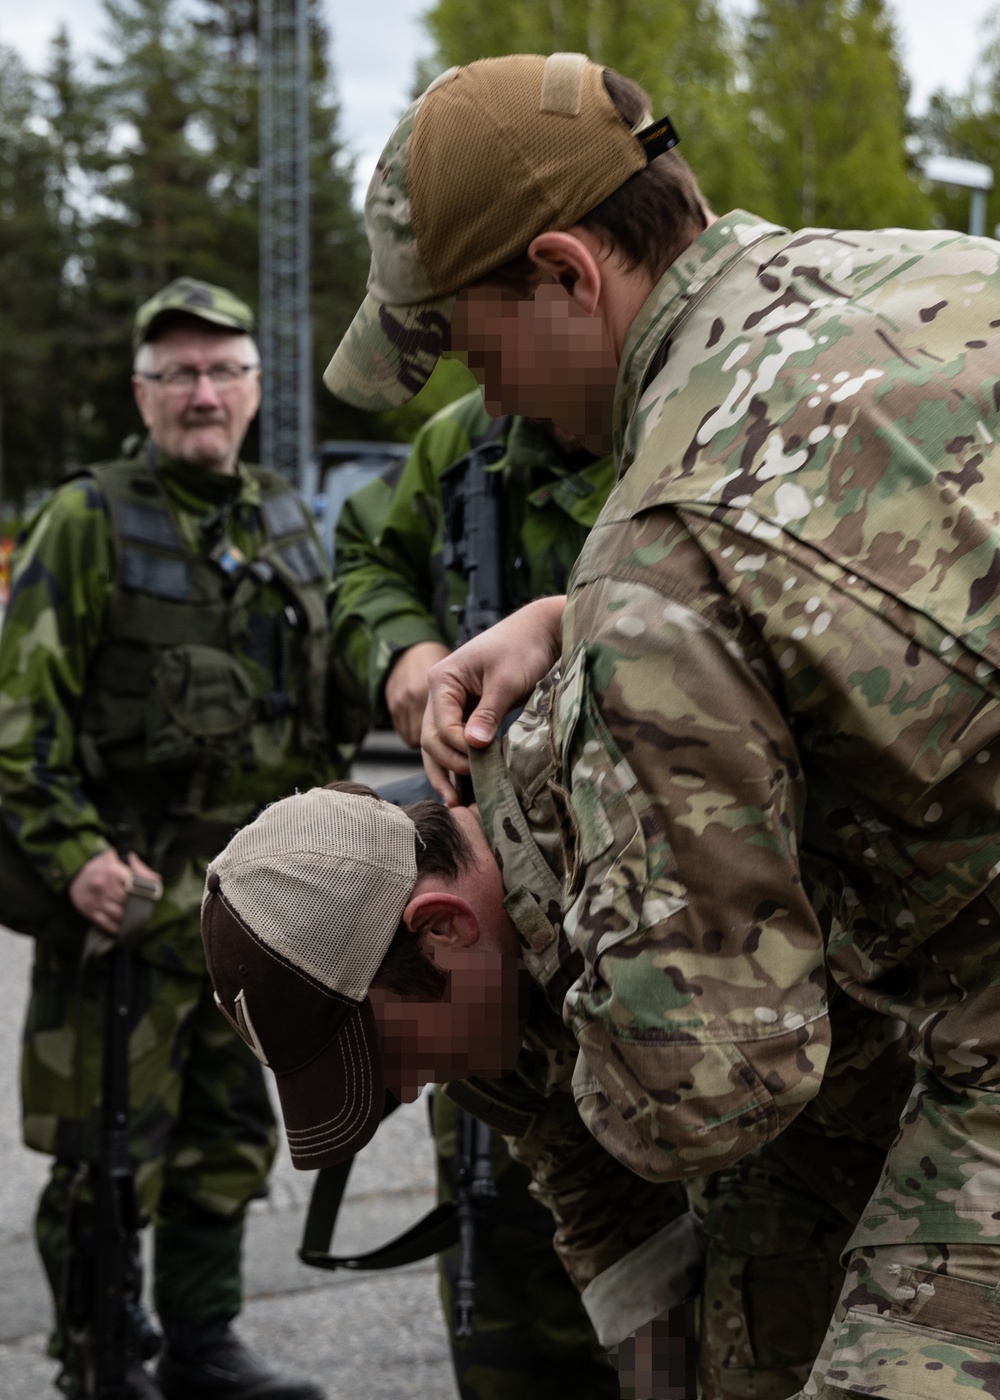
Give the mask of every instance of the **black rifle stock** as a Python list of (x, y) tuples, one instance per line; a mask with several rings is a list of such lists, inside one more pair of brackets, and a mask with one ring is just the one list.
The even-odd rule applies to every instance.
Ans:
[(99, 1400), (126, 1400), (128, 1366), (156, 1355), (160, 1340), (141, 1306), (138, 1232), (140, 1224), (133, 1172), (129, 1157), (129, 1037), (133, 1003), (133, 963), (130, 943), (147, 926), (160, 887), (133, 875), (119, 935), (111, 939), (91, 928), (84, 948), (83, 959), (99, 958), (105, 980), (99, 1153), (96, 1166), (82, 1163), (75, 1186), (78, 1190), (88, 1176), (94, 1182), (92, 1224), (79, 1200), (74, 1201), (70, 1216), (67, 1311), (70, 1339), (87, 1396)]

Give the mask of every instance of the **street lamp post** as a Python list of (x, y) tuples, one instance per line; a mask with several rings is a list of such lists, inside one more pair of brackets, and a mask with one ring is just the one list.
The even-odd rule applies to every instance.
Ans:
[(982, 237), (986, 230), (986, 218), (987, 196), (994, 183), (994, 175), (990, 166), (969, 160), (946, 156), (931, 156), (923, 162), (923, 174), (931, 181), (968, 188), (970, 193), (969, 234)]

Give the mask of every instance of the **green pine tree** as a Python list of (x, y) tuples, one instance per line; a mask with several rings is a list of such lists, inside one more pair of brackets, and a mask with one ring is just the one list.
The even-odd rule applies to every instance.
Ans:
[(62, 448), (57, 386), (53, 381), (53, 358), (62, 329), (60, 296), (63, 237), (56, 206), (50, 195), (50, 148), (42, 127), (42, 111), (37, 86), (14, 51), (0, 45), (0, 501), (20, 504), (34, 487), (55, 475)]

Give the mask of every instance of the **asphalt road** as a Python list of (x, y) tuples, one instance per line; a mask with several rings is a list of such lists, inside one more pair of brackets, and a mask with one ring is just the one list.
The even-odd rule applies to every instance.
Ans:
[[(312, 1176), (294, 1171), (284, 1147), (272, 1176), (269, 1200), (253, 1203), (247, 1231), (245, 1269), (247, 1302), (238, 1327), (245, 1341), (272, 1365), (313, 1379), (325, 1386), (330, 1400), (452, 1400), (456, 1397), (432, 1260), (383, 1275), (327, 1273), (303, 1266), (295, 1257)], [(19, 1043), (32, 949), (27, 939), (0, 929), (0, 1362), (0, 1400), (40, 1400), (49, 1393), (56, 1366), (44, 1354), (50, 1304), (33, 1242), (32, 1221), (35, 1203), (46, 1174), (47, 1159), (26, 1150), (20, 1143), (17, 1084)], [(355, 1165), (338, 1226), (336, 1248), (369, 1248), (399, 1232), (433, 1204), (433, 1163), (425, 1102), (403, 1107), (389, 1119)], [(397, 748), (384, 742), (355, 772), (359, 779), (376, 785), (413, 771)]]

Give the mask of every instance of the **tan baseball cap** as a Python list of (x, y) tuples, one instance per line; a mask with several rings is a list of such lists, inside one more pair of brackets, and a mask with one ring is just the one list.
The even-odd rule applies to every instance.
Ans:
[(603, 83), (604, 68), (580, 53), (489, 58), (443, 73), (405, 113), (382, 153), (366, 196), (365, 223), (372, 254), (367, 296), (326, 370), (324, 381), (333, 393), (358, 407), (380, 411), (408, 401), (426, 382), (446, 341), (456, 294), (526, 250), (535, 236), (549, 228), (568, 228), (678, 140), (668, 119), (630, 131), (615, 107)]
[(417, 877), (414, 823), (397, 807), (374, 798), (319, 788), (275, 802), (240, 832), (209, 865), (202, 914), (202, 939), (218, 1007), (262, 1062), (274, 1072), (292, 1160), (299, 1169), (322, 1168), (352, 1155), (370, 1140), (382, 1116), (385, 1096), (381, 1049), (368, 991), (399, 923)]

